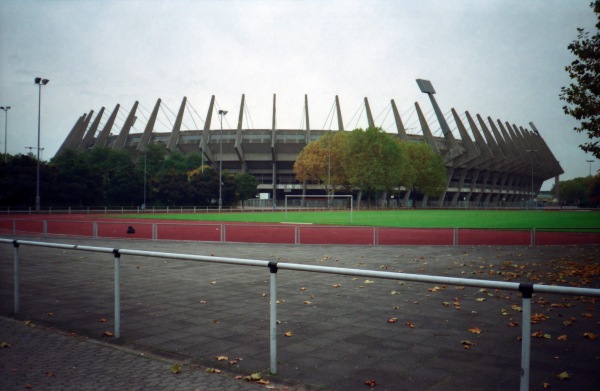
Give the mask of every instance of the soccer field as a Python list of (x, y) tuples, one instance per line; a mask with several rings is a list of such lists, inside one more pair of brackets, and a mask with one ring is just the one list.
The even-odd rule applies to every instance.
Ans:
[(165, 214), (141, 214), (119, 215), (113, 217), (117, 217), (196, 221), (266, 223), (293, 223), (339, 225), (394, 227), (421, 228), (518, 228), (522, 229), (541, 228), (572, 229), (576, 228), (591, 229), (600, 229), (600, 213), (587, 211), (498, 211), (476, 210), (394, 210), (372, 211), (347, 211), (267, 212), (200, 213), (180, 214), (173, 213)]

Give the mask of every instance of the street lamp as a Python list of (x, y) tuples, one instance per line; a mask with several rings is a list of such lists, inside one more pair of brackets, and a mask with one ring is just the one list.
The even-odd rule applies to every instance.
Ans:
[[(530, 202), (530, 206), (533, 207), (533, 197), (534, 193), (533, 188), (533, 155), (531, 155), (531, 187)], [(538, 152), (538, 150), (530, 149), (529, 149), (525, 151), (529, 153), (533, 153)]]
[(50, 80), (44, 78), (36, 77), (34, 80), (35, 84), (37, 84), (39, 88), (38, 113), (38, 122), (37, 145), (37, 166), (36, 185), (36, 189), (35, 210), (40, 212), (40, 131), (41, 109), (41, 89), (42, 85), (46, 85)]
[[(595, 160), (587, 160), (585, 161), (589, 163), (589, 175), (591, 178), (591, 166), (594, 161)], [(6, 152), (5, 153), (6, 155)]]
[(327, 196), (328, 208), (331, 209), (331, 204), (332, 198), (330, 197), (331, 195), (331, 130), (329, 130), (328, 133), (328, 169), (327, 190)]
[(219, 110), (218, 113), (220, 116), (220, 143), (219, 156), (220, 160), (219, 169), (219, 203), (218, 208), (219, 206), (219, 212), (221, 212), (222, 206), (222, 159), (223, 161), (222, 154), (222, 147), (223, 125), (223, 116), (227, 115), (227, 110)]
[(0, 107), (1, 110), (5, 111), (5, 133), (4, 152), (4, 161), (6, 164), (7, 160), (7, 115), (9, 109), (11, 109), (11, 107), (9, 106), (2, 106), (4, 107)]

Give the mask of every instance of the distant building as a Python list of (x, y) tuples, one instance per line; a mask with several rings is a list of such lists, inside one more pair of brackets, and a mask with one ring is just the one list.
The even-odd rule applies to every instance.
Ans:
[[(337, 128), (328, 130), (310, 129), (308, 99), (305, 95), (304, 113), (306, 126), (302, 129), (278, 129), (276, 125), (276, 97), (273, 98), (273, 125), (271, 129), (246, 129), (242, 127), (245, 110), (245, 95), (242, 96), (237, 125), (237, 129), (222, 129), (213, 123), (215, 97), (212, 96), (203, 129), (181, 130), (182, 121), (187, 105), (187, 98), (183, 99), (170, 132), (154, 132), (155, 124), (161, 104), (160, 98), (146, 122), (142, 133), (129, 133), (137, 119), (138, 101), (133, 105), (120, 129), (113, 129), (120, 105), (116, 106), (100, 128), (104, 113), (104, 106), (95, 117), (93, 111), (80, 117), (56, 154), (70, 148), (84, 150), (101, 147), (130, 150), (134, 155), (144, 153), (148, 144), (163, 143), (168, 151), (186, 153), (195, 152), (202, 153), (208, 164), (216, 166), (221, 162), (224, 170), (250, 173), (259, 180), (259, 192), (270, 193), (275, 203), (287, 194), (324, 194), (323, 185), (298, 182), (292, 169), (299, 152), (307, 145), (329, 131), (344, 131), (339, 100), (336, 95)], [(441, 206), (498, 207), (523, 204), (534, 198), (545, 180), (558, 177), (564, 171), (531, 121), (531, 130), (502, 121), (464, 113), (466, 125), (455, 110), (451, 110), (455, 126), (453, 134), (433, 95), (435, 91), (428, 80), (416, 80), (419, 86), (429, 97), (441, 130), (441, 135), (435, 137), (419, 105), (414, 103), (420, 126), (420, 132), (406, 130), (394, 101), (390, 101), (398, 138), (410, 142), (425, 142), (442, 156), (447, 169), (448, 185), (444, 194), (435, 198), (420, 195), (421, 205), (435, 207)], [(373, 118), (367, 97), (364, 104), (369, 128), (377, 126)], [(396, 200), (408, 201), (412, 190), (400, 188)]]

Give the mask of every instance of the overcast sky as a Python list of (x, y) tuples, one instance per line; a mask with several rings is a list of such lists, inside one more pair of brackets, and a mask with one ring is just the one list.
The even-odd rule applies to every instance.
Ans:
[[(106, 106), (105, 120), (118, 102), (128, 112), (137, 99), (143, 108), (134, 131), (141, 131), (158, 97), (166, 104), (155, 130), (167, 132), (183, 97), (187, 96), (192, 106), (183, 128), (202, 127), (211, 95), (215, 95), (218, 107), (231, 111), (225, 118), (224, 128), (235, 127), (242, 93), (246, 95), (251, 128), (271, 128), (273, 94), (277, 94), (277, 128), (299, 128), (303, 123), (304, 94), (308, 95), (311, 129), (329, 128), (329, 115), (336, 94), (339, 98), (346, 128), (366, 127), (362, 98), (367, 97), (377, 124), (394, 133), (389, 110), (390, 99), (394, 99), (408, 128), (419, 127), (413, 110), (416, 101), (426, 113), (432, 112), (428, 98), (419, 91), (415, 78), (431, 80), (438, 102), (445, 113), (454, 108), (460, 113), (480, 114), (528, 128), (532, 121), (566, 171), (561, 180), (589, 175), (591, 155), (584, 154), (578, 147), (587, 137), (572, 130), (576, 122), (563, 114), (560, 88), (571, 82), (564, 68), (574, 59), (567, 47), (577, 36), (577, 26), (594, 32), (596, 19), (587, 0), (460, 0), (304, 1), (68, 0), (0, 0), (0, 106), (12, 106), (8, 114), (8, 154), (26, 153), (37, 144), (38, 89), (33, 80), (38, 76), (51, 80), (42, 90), (41, 113), (41, 143), (43, 160), (52, 158), (80, 115)], [(0, 112), (0, 143), (4, 152), (4, 112)], [(600, 170), (600, 161), (592, 163), (592, 171)], [(126, 114), (125, 110), (116, 122), (119, 128)], [(433, 130), (440, 128), (434, 118), (430, 119)], [(542, 189), (549, 189), (553, 181), (547, 181)]]

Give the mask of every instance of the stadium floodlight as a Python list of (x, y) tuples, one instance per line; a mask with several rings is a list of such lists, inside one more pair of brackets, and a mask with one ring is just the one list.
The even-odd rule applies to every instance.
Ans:
[(223, 116), (227, 114), (228, 111), (224, 110), (219, 110), (218, 113), (220, 116), (220, 133), (219, 156), (219, 161), (220, 159), (219, 166), (219, 203), (218, 208), (220, 213), (222, 209), (222, 163), (223, 159), (222, 154), (222, 149), (223, 127)]
[(429, 94), (435, 94), (435, 91), (430, 81), (421, 79), (416, 79), (416, 81), (421, 91), (421, 92)]
[(44, 78), (36, 77), (34, 80), (36, 85), (38, 85), (39, 89), (38, 112), (38, 122), (37, 145), (37, 164), (36, 185), (36, 189), (35, 210), (40, 212), (40, 134), (41, 106), (41, 89), (42, 85), (48, 85), (49, 80)]
[(591, 166), (594, 161), (595, 160), (587, 160), (585, 161), (589, 163), (589, 175), (591, 178), (592, 174)]
[(7, 122), (8, 110), (11, 109), (11, 106), (2, 106), (1, 108), (0, 106), (0, 110), (3, 110), (5, 113), (5, 131), (4, 150), (4, 161), (6, 164), (7, 160)]

